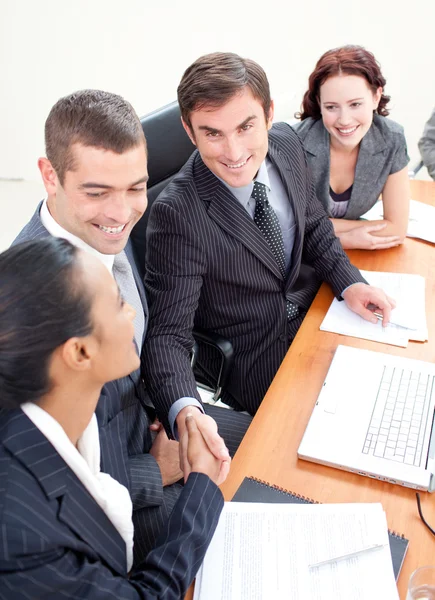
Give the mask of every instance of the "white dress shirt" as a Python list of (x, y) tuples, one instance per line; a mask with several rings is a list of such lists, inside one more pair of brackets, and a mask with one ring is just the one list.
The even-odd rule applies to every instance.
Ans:
[(109, 272), (113, 275), (112, 271), (114, 260), (114, 255), (108, 255), (100, 253), (94, 248), (90, 246), (80, 238), (65, 230), (62, 226), (57, 223), (50, 213), (47, 204), (47, 200), (44, 200), (40, 212), (40, 217), (42, 224), (53, 237), (65, 239), (75, 246), (82, 250), (86, 251), (100, 259), (103, 264), (108, 268)]

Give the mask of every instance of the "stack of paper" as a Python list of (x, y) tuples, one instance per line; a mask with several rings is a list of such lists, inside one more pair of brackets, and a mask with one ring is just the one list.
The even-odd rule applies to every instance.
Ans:
[[(413, 237), (422, 239), (430, 242), (435, 243), (435, 207), (414, 200), (410, 200), (410, 210), (407, 234), (408, 237)], [(382, 201), (378, 201), (367, 213), (362, 216), (363, 219), (374, 220), (378, 220), (383, 219), (383, 206)]]
[(236, 503), (226, 503), (216, 531), (196, 580), (194, 600), (328, 600), (370, 599), (397, 600), (398, 596), (394, 578), (385, 513), (380, 504), (355, 504), (315, 505)]
[(390, 324), (384, 328), (380, 320), (375, 324), (367, 321), (350, 310), (345, 303), (334, 299), (320, 327), (321, 330), (399, 346), (406, 347), (409, 341), (426, 341), (428, 337), (428, 331), (425, 308), (425, 279), (421, 275), (365, 271), (360, 271), (366, 280), (372, 285), (383, 289), (385, 293), (396, 301), (396, 308), (392, 311)]

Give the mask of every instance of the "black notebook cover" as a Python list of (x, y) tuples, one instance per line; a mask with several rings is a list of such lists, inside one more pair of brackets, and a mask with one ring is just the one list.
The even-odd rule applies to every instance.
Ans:
[[(280, 503), (293, 503), (298, 504), (315, 503), (314, 500), (290, 492), (253, 478), (245, 477), (245, 478), (231, 501), (238, 502)], [(402, 535), (389, 531), (389, 536), (390, 548), (395, 578), (398, 579), (405, 555), (407, 551), (409, 541)]]

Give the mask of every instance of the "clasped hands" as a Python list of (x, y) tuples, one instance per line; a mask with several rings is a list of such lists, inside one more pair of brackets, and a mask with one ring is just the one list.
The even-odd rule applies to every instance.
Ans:
[(197, 407), (189, 406), (182, 409), (177, 417), (177, 423), (179, 438), (179, 442), (169, 440), (163, 426), (157, 420), (151, 425), (151, 429), (158, 432), (150, 452), (154, 457), (161, 471), (163, 486), (170, 485), (183, 478), (185, 482), (192, 471), (207, 474), (213, 482), (219, 485), (225, 480), (229, 472), (231, 458), (223, 440), (218, 433), (216, 422), (209, 416), (202, 413)]
[(402, 242), (400, 236), (394, 235), (381, 236), (376, 234), (387, 227), (387, 223), (373, 224), (369, 223), (359, 225), (347, 231), (342, 232), (338, 235), (344, 249), (358, 249), (375, 250), (392, 248), (401, 244)]

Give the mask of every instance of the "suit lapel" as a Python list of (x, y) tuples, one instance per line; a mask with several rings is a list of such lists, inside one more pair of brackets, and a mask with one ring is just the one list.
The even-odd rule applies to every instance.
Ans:
[(282, 278), (277, 262), (266, 240), (248, 213), (223, 183), (207, 168), (198, 154), (194, 164), (194, 177), (199, 196), (208, 206), (208, 215), (225, 231), (240, 242), (280, 279)]
[(65, 524), (80, 538), (85, 542), (115, 571), (122, 574), (126, 574), (126, 551), (125, 542), (104, 512), (87, 491), (72, 471), (68, 468), (67, 479), (68, 492), (60, 499), (60, 509), (58, 515), (59, 520)]
[(374, 122), (361, 141), (360, 145), (351, 197), (345, 216), (346, 219), (357, 219), (361, 214), (361, 209), (365, 207), (367, 201), (366, 199), (368, 182), (367, 175), (369, 172), (370, 182), (376, 182), (378, 179), (384, 167), (384, 162), (382, 159), (382, 155), (387, 146), (385, 139)]
[(308, 132), (303, 142), (304, 147), (309, 159), (310, 168), (313, 174), (313, 180), (317, 181), (316, 190), (317, 196), (322, 203), (327, 214), (329, 214), (329, 206), (327, 201), (330, 195), (330, 137), (328, 132), (324, 127), (322, 119), (316, 120)]
[(122, 574), (126, 574), (126, 556), (125, 543), (120, 535), (104, 512), (94, 500), (45, 436), (21, 410), (17, 410), (8, 416), (8, 425), (7, 432), (2, 441), (3, 445), (33, 474), (49, 500), (58, 500), (60, 504), (58, 518), (83, 541), (87, 544), (115, 571)]
[(295, 231), (294, 244), (290, 264), (290, 269), (286, 281), (286, 290), (291, 288), (297, 278), (300, 265), (300, 256), (302, 252), (303, 241), (303, 237), (302, 233), (305, 228), (305, 215), (304, 213), (305, 201), (299, 201), (300, 197), (305, 198), (307, 192), (301, 187), (303, 178), (296, 178), (293, 170), (289, 165), (288, 157), (282, 155), (279, 149), (274, 143), (270, 141), (268, 156), (276, 168), (282, 181), (294, 214), (295, 226)]

